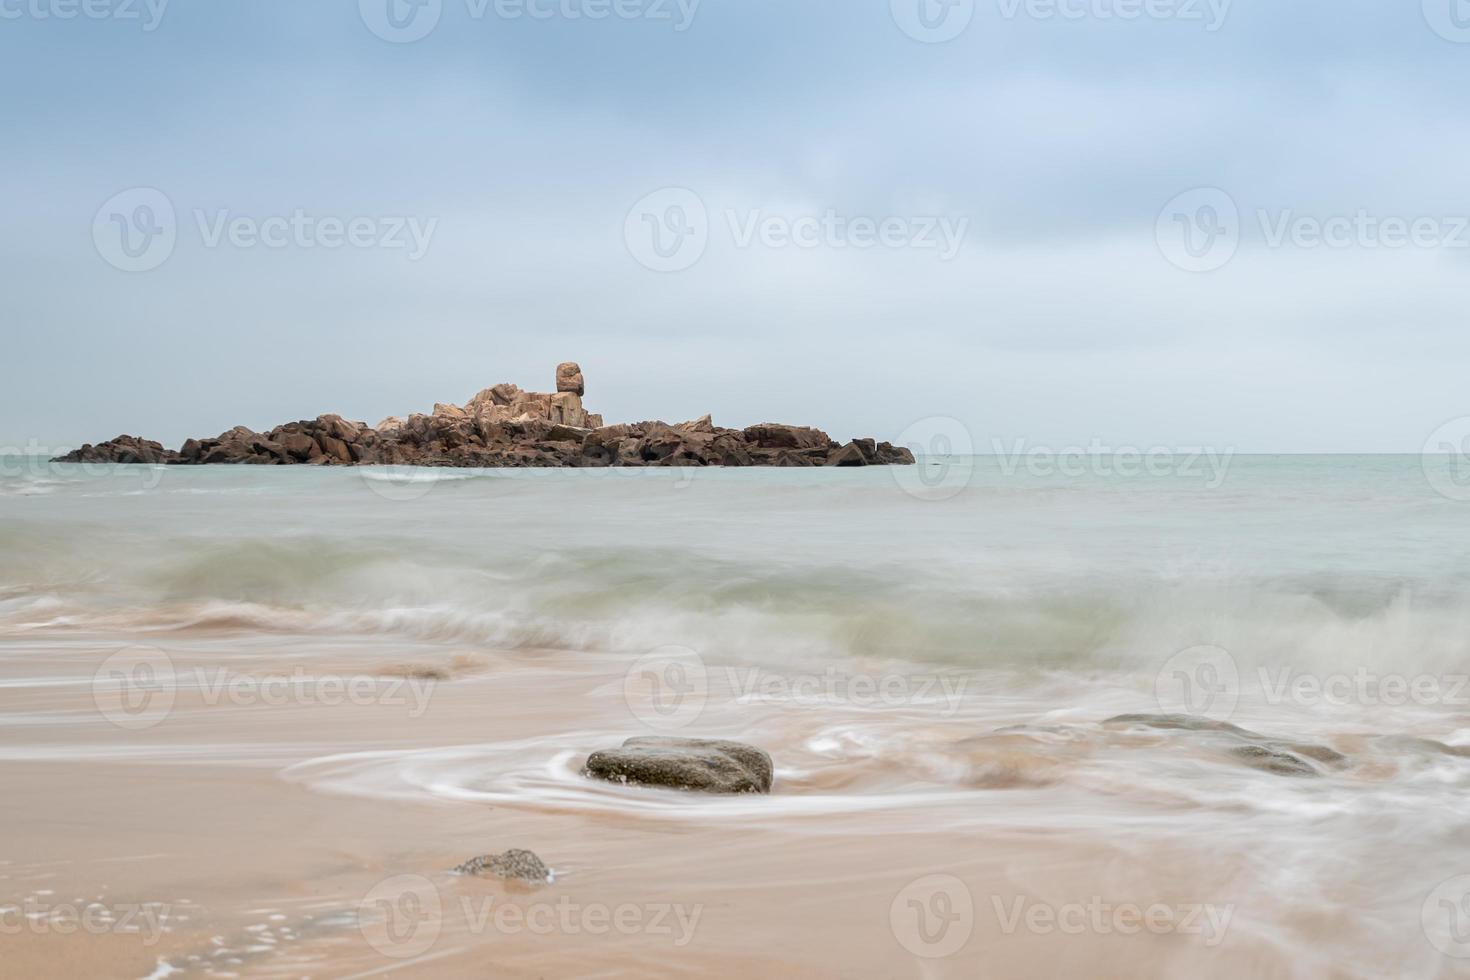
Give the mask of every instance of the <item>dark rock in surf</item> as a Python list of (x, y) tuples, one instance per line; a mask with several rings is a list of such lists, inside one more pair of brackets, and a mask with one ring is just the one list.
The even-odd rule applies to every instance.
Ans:
[(1253, 768), (1278, 775), (1297, 777), (1315, 777), (1320, 775), (1317, 769), (1303, 759), (1288, 752), (1262, 745), (1246, 745), (1231, 749), (1230, 754)]
[(1322, 775), (1321, 770), (1308, 759), (1331, 766), (1339, 766), (1347, 763), (1347, 757), (1330, 747), (1272, 738), (1227, 722), (1196, 716), (1172, 714), (1131, 714), (1113, 717), (1103, 724), (1121, 724), (1144, 727), (1159, 731), (1174, 731), (1224, 739), (1228, 756), (1259, 770), (1277, 775), (1297, 777), (1313, 777)]
[(1228, 732), (1232, 734), (1260, 737), (1245, 729), (1230, 723), (1199, 716), (1172, 714), (1125, 714), (1108, 719), (1104, 724), (1133, 724), (1156, 729), (1171, 730)]
[(629, 738), (619, 749), (594, 752), (588, 759), (582, 774), (588, 777), (621, 784), (720, 794), (769, 793), (773, 782), (773, 763), (767, 753), (755, 747), (732, 741), (652, 737)]

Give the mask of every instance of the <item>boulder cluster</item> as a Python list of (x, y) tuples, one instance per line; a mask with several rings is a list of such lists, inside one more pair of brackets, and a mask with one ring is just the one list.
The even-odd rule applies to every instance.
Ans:
[(784, 467), (898, 465), (915, 463), (908, 449), (861, 438), (842, 444), (815, 428), (769, 423), (738, 429), (718, 428), (709, 417), (673, 425), (656, 421), (611, 425), (584, 408), (585, 380), (579, 365), (566, 362), (557, 368), (555, 393), (524, 392), (514, 384), (500, 384), (482, 391), (464, 405), (436, 404), (432, 413), (386, 418), (374, 426), (328, 414), (312, 420), (290, 422), (260, 433), (239, 425), (213, 438), (189, 439), (177, 452), (156, 443), (126, 435), (58, 457), (59, 462), (199, 465), (220, 464), (408, 465), (450, 467), (780, 466)]

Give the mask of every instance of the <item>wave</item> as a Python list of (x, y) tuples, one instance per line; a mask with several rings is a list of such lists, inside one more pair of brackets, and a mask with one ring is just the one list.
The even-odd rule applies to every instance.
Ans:
[[(621, 741), (620, 730), (595, 728), (489, 743), (350, 752), (307, 759), (283, 770), (284, 779), (347, 795), (421, 802), (447, 800), (560, 812), (600, 812), (635, 817), (701, 822), (714, 818), (746, 819), (753, 815), (822, 816), (924, 808), (927, 821), (953, 820), (960, 824), (1016, 819), (1010, 805), (1027, 810), (1039, 790), (1090, 801), (1084, 808), (1052, 805), (1027, 817), (1028, 824), (1087, 825), (1106, 808), (1124, 810), (1141, 803), (1181, 813), (1196, 810), (1298, 819), (1355, 812), (1371, 796), (1379, 813), (1415, 814), (1433, 797), (1438, 820), (1452, 827), (1470, 813), (1463, 790), (1470, 784), (1467, 750), (1428, 740), (1386, 735), (1337, 737), (1349, 754), (1328, 747), (1283, 743), (1250, 731), (1158, 731), (1122, 720), (995, 728), (981, 709), (941, 723), (922, 713), (865, 713), (847, 707), (837, 723), (782, 726), (773, 714), (740, 716), (755, 726), (741, 736), (770, 750), (778, 761), (774, 797), (705, 797), (591, 781), (580, 772), (590, 750)], [(1253, 741), (1318, 753), (1319, 763), (1301, 762), (1301, 772), (1273, 769), (1239, 747)], [(934, 807), (959, 806), (959, 811), (942, 817)]]
[(832, 660), (898, 660), (962, 667), (1135, 669), (1193, 645), (1214, 644), (1231, 652), (1244, 668), (1285, 664), (1318, 671), (1355, 666), (1445, 673), (1470, 666), (1470, 599), (1457, 584), (1333, 576), (1241, 576), (1218, 571), (1207, 574), (1018, 574), (958, 563), (850, 565), (808, 561), (754, 561), (659, 547), (592, 547), (562, 551), (501, 550), (488, 556), (466, 547), (355, 543), (314, 536), (272, 541), (175, 539), (126, 546), (30, 529), (0, 531), (7, 558), (0, 586), (0, 622), (35, 622), (37, 615), (79, 626), (127, 630), (238, 629), (309, 633), (380, 633), (514, 649), (535, 647), (629, 652), (677, 644), (716, 660), (788, 666)]

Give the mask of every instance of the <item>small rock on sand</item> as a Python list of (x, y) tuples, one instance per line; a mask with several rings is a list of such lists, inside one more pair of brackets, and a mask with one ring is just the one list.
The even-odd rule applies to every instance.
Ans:
[(501, 854), (478, 857), (464, 863), (454, 869), (456, 873), (470, 875), (489, 875), (509, 880), (543, 883), (551, 881), (551, 872), (535, 853), (521, 849), (512, 849)]

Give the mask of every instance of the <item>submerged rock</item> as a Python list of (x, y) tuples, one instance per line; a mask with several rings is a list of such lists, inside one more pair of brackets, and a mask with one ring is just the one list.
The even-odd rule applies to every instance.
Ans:
[(1104, 724), (1128, 724), (1164, 731), (1174, 731), (1220, 736), (1229, 741), (1228, 755), (1254, 768), (1277, 775), (1300, 777), (1314, 777), (1323, 774), (1310, 760), (1331, 765), (1346, 764), (1347, 756), (1327, 746), (1276, 739), (1227, 722), (1187, 715), (1156, 714), (1131, 714), (1113, 717)]
[(1108, 719), (1104, 724), (1135, 724), (1157, 729), (1170, 730), (1205, 731), (1217, 731), (1240, 735), (1254, 735), (1256, 734), (1230, 723), (1197, 716), (1173, 714), (1125, 714)]
[(1347, 756), (1329, 747), (1307, 743), (1273, 742), (1269, 745), (1321, 762), (1335, 764), (1347, 762)]
[(464, 863), (453, 869), (456, 873), (470, 875), (488, 875), (508, 880), (544, 883), (551, 880), (551, 872), (535, 853), (521, 849), (512, 849), (501, 854), (478, 857)]
[(1317, 769), (1303, 759), (1288, 752), (1261, 745), (1246, 745), (1231, 749), (1230, 754), (1254, 768), (1279, 775), (1301, 777), (1314, 777), (1320, 775)]
[(755, 747), (732, 741), (653, 737), (628, 738), (621, 748), (595, 752), (588, 758), (582, 774), (591, 778), (630, 785), (659, 787), (718, 794), (769, 793), (773, 782), (773, 763), (767, 753)]

